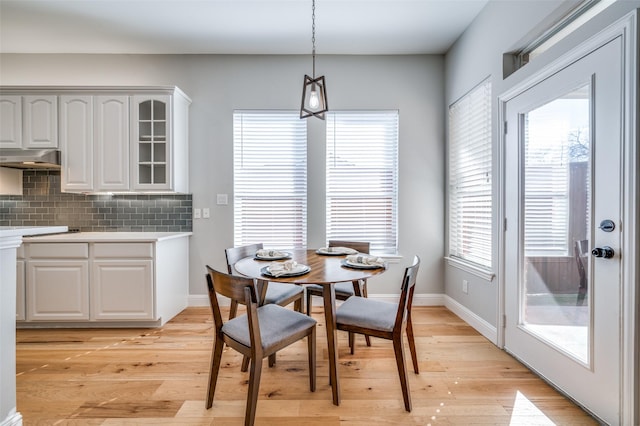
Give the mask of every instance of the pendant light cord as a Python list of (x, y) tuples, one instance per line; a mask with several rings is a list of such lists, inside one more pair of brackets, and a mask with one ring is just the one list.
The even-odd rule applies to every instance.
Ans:
[(312, 0), (312, 57), (313, 79), (315, 79), (315, 0)]

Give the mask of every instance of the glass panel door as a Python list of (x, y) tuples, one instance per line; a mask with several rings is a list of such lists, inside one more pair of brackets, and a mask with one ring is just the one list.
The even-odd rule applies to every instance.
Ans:
[(167, 102), (155, 99), (150, 99), (138, 103), (138, 154), (137, 172), (138, 178), (138, 184), (147, 185), (163, 185), (168, 182), (167, 175), (167, 151), (168, 147), (167, 134)]
[(535, 82), (505, 103), (504, 210), (505, 214), (504, 247), (504, 349), (608, 424), (619, 424), (621, 369), (621, 277), (622, 169), (621, 159), (623, 111), (622, 51), (620, 39), (615, 39)]
[(591, 187), (590, 108), (591, 85), (587, 84), (521, 115), (523, 153), (524, 203), (523, 207), (524, 229), (523, 272), (522, 287), (521, 325), (530, 332), (585, 364), (589, 361), (590, 316), (589, 301), (589, 237)]

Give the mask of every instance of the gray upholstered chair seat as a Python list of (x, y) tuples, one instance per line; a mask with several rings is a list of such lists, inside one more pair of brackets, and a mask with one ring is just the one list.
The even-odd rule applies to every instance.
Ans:
[(392, 331), (394, 327), (398, 308), (398, 305), (393, 303), (371, 299), (358, 297), (351, 297), (344, 302), (337, 308), (336, 317), (338, 323), (346, 324), (371, 329), (386, 331)]
[(283, 305), (285, 301), (295, 296), (304, 292), (303, 287), (297, 285), (291, 284), (286, 284), (274, 282), (269, 282), (268, 284), (264, 304), (272, 304)]
[[(334, 285), (336, 296), (347, 296), (344, 298), (354, 295), (353, 284), (350, 282), (341, 282)], [(316, 292), (322, 293), (323, 289), (323, 286), (316, 284), (310, 284), (306, 286), (308, 291), (310, 289)]]
[[(261, 340), (263, 349), (269, 348), (280, 343), (284, 340), (288, 339), (293, 335), (302, 331), (316, 324), (316, 320), (312, 318), (289, 309), (280, 306), (276, 304), (269, 304), (261, 306), (257, 309)], [(222, 327), (222, 332), (236, 341), (246, 346), (251, 346), (247, 317), (245, 313), (228, 321)], [(287, 285), (293, 287), (293, 285)]]

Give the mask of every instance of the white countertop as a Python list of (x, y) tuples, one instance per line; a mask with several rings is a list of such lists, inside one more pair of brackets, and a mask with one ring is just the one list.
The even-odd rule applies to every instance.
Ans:
[(70, 233), (47, 235), (43, 235), (28, 237), (24, 238), (24, 242), (108, 242), (155, 242), (175, 238), (189, 237), (193, 232), (78, 232), (76, 233)]
[(4, 226), (0, 226), (0, 237), (6, 237), (25, 236), (47, 234), (65, 232), (69, 231), (67, 226), (28, 226), (18, 227)]

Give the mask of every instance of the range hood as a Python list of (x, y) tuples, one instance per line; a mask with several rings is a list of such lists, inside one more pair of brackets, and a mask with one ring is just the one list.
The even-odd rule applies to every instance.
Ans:
[(21, 169), (49, 169), (60, 170), (60, 160), (61, 156), (59, 150), (51, 149), (0, 149), (0, 166)]

